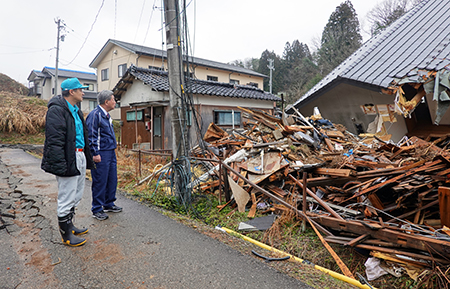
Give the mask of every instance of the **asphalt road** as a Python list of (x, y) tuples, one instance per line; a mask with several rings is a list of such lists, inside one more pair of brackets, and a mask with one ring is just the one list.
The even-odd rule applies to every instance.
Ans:
[(165, 216), (153, 209), (119, 195), (116, 204), (124, 208), (123, 213), (109, 213), (110, 218), (102, 222), (91, 217), (90, 209), (91, 197), (89, 180), (87, 182), (82, 202), (78, 208), (75, 221), (76, 226), (89, 228), (89, 232), (86, 236), (88, 242), (83, 246), (75, 248), (62, 245), (57, 225), (56, 208), (57, 186), (55, 177), (42, 171), (40, 167), (40, 160), (20, 149), (0, 148), (0, 288), (164, 288), (312, 288), (297, 280), (280, 273), (268, 266), (263, 262), (242, 254), (219, 242)]

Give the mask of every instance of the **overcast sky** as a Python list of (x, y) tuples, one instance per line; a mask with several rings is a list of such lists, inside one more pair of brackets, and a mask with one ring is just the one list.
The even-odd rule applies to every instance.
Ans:
[[(2, 2), (0, 12), (0, 72), (24, 84), (32, 70), (41, 70), (46, 66), (55, 67), (57, 30), (56, 19), (60, 18), (66, 24), (65, 41), (60, 43), (59, 68), (88, 72), (96, 72), (89, 65), (108, 39), (115, 39), (161, 49), (165, 39), (161, 29), (162, 0), (79, 0), (75, 1), (57, 0), (13, 0)], [(262, 52), (267, 49), (281, 56), (287, 41), (291, 43), (295, 40), (305, 43), (313, 50), (331, 14), (344, 0), (289, 0), (268, 1), (264, 0), (187, 0), (187, 10), (191, 52), (197, 57), (226, 63), (238, 59), (259, 58)], [(376, 5), (377, 1), (359, 0), (351, 0), (364, 31), (366, 14)], [(362, 31), (364, 42), (370, 37)]]

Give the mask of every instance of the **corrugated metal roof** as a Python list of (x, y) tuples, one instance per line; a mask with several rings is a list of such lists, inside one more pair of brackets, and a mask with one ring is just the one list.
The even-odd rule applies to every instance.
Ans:
[[(265, 100), (266, 101), (280, 101), (281, 99), (274, 95), (252, 86), (231, 84), (212, 81), (208, 81), (195, 79), (191, 79), (186, 84), (186, 91), (187, 91), (193, 94), (199, 94), (216, 96), (242, 98)], [(113, 90), (116, 97), (121, 97), (121, 95), (132, 83), (133, 78), (139, 79), (155, 90), (160, 91), (169, 91), (168, 72), (143, 68), (132, 65), (127, 71), (120, 81), (116, 85)]]
[[(91, 67), (95, 67), (97, 62), (101, 59), (101, 54), (105, 51), (107, 51), (109, 46), (116, 45), (122, 48), (132, 52), (136, 54), (140, 54), (154, 57), (167, 58), (167, 54), (166, 51), (144, 46), (117, 40), (109, 39), (104, 46), (96, 56), (89, 66)], [(249, 69), (238, 66), (204, 59), (195, 57), (189, 57), (189, 62), (197, 65), (229, 71), (251, 75), (260, 77), (267, 78), (267, 76)]]
[(298, 107), (301, 103), (318, 96), (329, 88), (341, 81), (346, 81), (351, 83), (370, 87), (387, 88), (394, 78), (402, 78), (415, 68), (437, 71), (450, 64), (450, 1), (436, 0), (422, 0), (419, 4), (391, 25), (384, 31), (378, 35), (373, 37), (366, 42), (355, 52), (297, 101), (294, 106)]

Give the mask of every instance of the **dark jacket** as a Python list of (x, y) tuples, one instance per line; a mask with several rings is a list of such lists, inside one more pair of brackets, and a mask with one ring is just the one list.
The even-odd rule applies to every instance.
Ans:
[[(76, 166), (76, 136), (75, 121), (66, 101), (62, 96), (58, 95), (49, 100), (46, 118), (45, 141), (41, 166), (43, 170), (54, 175), (66, 177), (80, 175), (80, 173)], [(84, 151), (86, 157), (87, 169), (91, 169), (95, 167), (89, 148), (88, 143), (87, 129), (82, 112), (79, 109), (78, 113), (83, 124), (85, 144)]]
[(100, 106), (98, 106), (90, 112), (86, 119), (86, 122), (88, 129), (89, 144), (91, 151), (91, 155), (95, 156), (99, 154), (99, 151), (112, 150), (116, 149), (117, 144), (113, 127), (110, 123), (109, 119), (105, 114)]

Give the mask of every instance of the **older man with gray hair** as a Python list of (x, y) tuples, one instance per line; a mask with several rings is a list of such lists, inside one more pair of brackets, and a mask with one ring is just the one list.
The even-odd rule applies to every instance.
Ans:
[(91, 169), (92, 181), (92, 209), (93, 217), (99, 220), (106, 220), (109, 216), (104, 212), (121, 212), (122, 208), (115, 205), (117, 184), (117, 163), (115, 151), (117, 145), (111, 117), (108, 112), (115, 108), (116, 102), (112, 91), (108, 90), (103, 90), (97, 96), (98, 105), (94, 110), (90, 112), (86, 119), (86, 123), (88, 128), (88, 137), (90, 150), (93, 156), (93, 159), (96, 164), (96, 169)]

